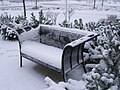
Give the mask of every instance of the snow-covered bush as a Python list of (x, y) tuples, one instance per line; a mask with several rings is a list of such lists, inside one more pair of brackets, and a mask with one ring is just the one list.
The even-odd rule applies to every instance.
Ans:
[(0, 24), (5, 25), (13, 29), (20, 28), (25, 26), (28, 25), (28, 20), (24, 18), (24, 17), (20, 15), (16, 16), (15, 17), (10, 15), (6, 13), (2, 14), (0, 16)]
[(65, 20), (62, 22), (58, 24), (62, 27), (72, 28), (83, 29), (83, 23), (81, 17), (78, 22), (77, 18), (76, 20), (75, 18), (74, 23), (69, 22)]
[[(96, 65), (92, 70), (93, 71), (87, 72), (89, 73), (83, 75), (84, 83), (84, 85), (75, 80), (74, 86), (72, 88), (71, 85), (69, 82), (69, 79), (67, 83), (63, 83), (63, 85), (62, 86), (59, 84), (60, 83), (56, 84), (56, 88), (53, 87), (54, 85), (52, 87), (52, 89), (47, 89), (50, 90), (58, 90), (57, 87), (57, 85), (60, 87), (61, 87), (64, 86), (63, 90), (66, 88), (66, 89), (71, 90), (119, 90), (120, 88), (120, 53), (120, 20), (113, 16), (114, 20), (109, 18), (109, 19), (104, 20), (97, 23), (92, 22), (88, 23), (84, 26), (84, 30), (92, 31), (98, 33), (99, 35), (96, 40), (88, 42), (87, 45), (86, 43), (84, 49), (85, 47), (84, 59), (86, 58), (86, 60), (92, 60), (96, 59), (96, 56), (100, 57), (99, 58), (99, 64)], [(81, 89), (82, 86), (84, 86), (84, 89)], [(80, 84), (79, 85), (79, 86), (76, 85)]]
[(15, 28), (20, 28), (28, 25), (29, 23), (30, 22), (26, 19), (25, 19), (23, 15), (19, 15), (14, 17), (14, 22), (13, 22), (15, 26), (18, 26)]
[[(28, 25), (28, 20), (26, 19), (24, 19), (24, 17), (20, 15), (16, 16), (15, 17), (10, 15), (6, 13), (2, 14), (0, 16), (0, 23), (4, 25), (6, 25), (12, 28), (15, 28), (17, 25), (18, 23), (18, 26), (24, 26), (23, 27), (27, 25)], [(19, 24), (20, 24), (21, 25), (19, 25)], [(11, 25), (12, 25), (12, 26), (11, 27)]]
[(1, 27), (1, 34), (3, 39), (6, 40), (11, 40), (9, 41), (17, 40), (17, 36), (13, 29), (11, 28), (5, 27)]
[(6, 13), (2, 14), (0, 16), (0, 22), (1, 24), (5, 24), (5, 25), (10, 23), (13, 22), (14, 18), (13, 16), (9, 15)]
[(63, 82), (56, 83), (53, 81), (48, 77), (47, 78), (46, 76), (45, 81), (48, 86), (48, 88), (43, 90), (85, 90), (85, 87), (86, 83), (82, 81), (78, 81), (70, 79), (69, 79), (67, 83)]
[(104, 68), (104, 66), (100, 64), (99, 64), (97, 65), (96, 66), (93, 70), (92, 68), (92, 71), (84, 75), (83, 76), (84, 79), (86, 83), (86, 89), (91, 90), (106, 90), (110, 89), (111, 90), (112, 87), (116, 87), (117, 89), (117, 85), (115, 85), (115, 80), (114, 82), (115, 78), (114, 74), (110, 73), (108, 73), (106, 68)]
[(32, 21), (28, 24), (33, 27), (38, 27), (39, 23), (39, 22), (36, 18), (34, 14), (35, 13), (31, 13), (31, 19), (30, 20)]
[(117, 15), (108, 15), (107, 18), (108, 21), (111, 21), (116, 22), (117, 18)]
[(63, 22), (59, 23), (59, 24), (61, 27), (72, 28), (72, 23), (68, 23), (65, 19)]
[(2, 38), (5, 40), (16, 40), (17, 38), (17, 36), (15, 32), (14, 31), (17, 27), (18, 29), (18, 24), (20, 23), (16, 22), (16, 20), (20, 22), (21, 20), (20, 16), (19, 15), (17, 19), (17, 17), (12, 17), (14, 16), (9, 15), (6, 13), (3, 14), (1, 14), (0, 19), (1, 29), (0, 27)]
[[(101, 59), (104, 63), (103, 65), (103, 63), (97, 66), (93, 69), (92, 70), (91, 72), (85, 75), (85, 80), (87, 83), (86, 88), (88, 88), (88, 90), (108, 90), (108, 89), (112, 90), (111, 88), (117, 88), (115, 89), (114, 90), (120, 89), (120, 60), (119, 62), (120, 56), (120, 34), (119, 36), (120, 28), (120, 24), (119, 20), (116, 19), (116, 16), (114, 20), (109, 18), (110, 19), (102, 22), (100, 22), (96, 24), (95, 23), (91, 25), (90, 22), (87, 26), (87, 29), (88, 27), (90, 31), (94, 31), (100, 34), (100, 36), (98, 36), (97, 41), (96, 50), (98, 50), (102, 53), (100, 54), (104, 57)], [(95, 76), (93, 75), (97, 75), (97, 79), (93, 77)], [(98, 77), (99, 75), (99, 79)]]
[(37, 28), (39, 25), (40, 24), (52, 25), (54, 24), (55, 26), (57, 18), (57, 17), (59, 13), (48, 12), (44, 13), (43, 13), (42, 9), (39, 13), (39, 18), (37, 19), (34, 14), (35, 13), (31, 13), (31, 21), (29, 21), (22, 16), (20, 15), (14, 17), (10, 15), (6, 14), (8, 13), (1, 14), (0, 19), (0, 23), (1, 27), (5, 27), (4, 26), (6, 27), (5, 31), (4, 29), (1, 29), (2, 33), (1, 33), (4, 40), (13, 40), (17, 39), (17, 36), (14, 31), (18, 29), (25, 28), (27, 26), (29, 26), (33, 28)]
[(75, 19), (74, 22), (73, 28), (83, 29), (83, 23), (81, 18), (80, 17), (79, 21)]
[(34, 25), (38, 26), (40, 24), (51, 25), (55, 25), (56, 23), (57, 17), (59, 13), (51, 12), (49, 11), (45, 13), (44, 14), (42, 9), (39, 13), (39, 18), (37, 19), (34, 14), (35, 13), (31, 13), (31, 20), (30, 25), (32, 26), (36, 26)]
[(56, 23), (57, 17), (59, 13), (52, 12), (48, 11), (49, 12), (46, 12), (45, 16), (45, 20), (44, 24), (49, 25), (55, 25)]

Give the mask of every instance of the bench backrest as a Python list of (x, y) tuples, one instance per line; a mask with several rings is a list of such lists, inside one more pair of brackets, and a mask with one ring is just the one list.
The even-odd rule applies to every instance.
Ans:
[(65, 45), (66, 45), (71, 42), (75, 40), (77, 40), (85, 36), (89, 35), (93, 35), (95, 33), (91, 32), (77, 29), (66, 28), (53, 26), (45, 25), (40, 25), (38, 28), (25, 31), (27, 30), (25, 29), (24, 28), (19, 30), (20, 29), (16, 30), (16, 31), (18, 35), (19, 40), (21, 43), (27, 40), (35, 41), (48, 45), (63, 49)]
[(73, 41), (85, 36), (91, 32), (86, 33), (88, 32), (86, 31), (84, 31), (77, 29), (64, 28), (52, 26), (41, 25), (40, 28), (39, 34), (40, 36), (40, 41), (41, 43), (56, 47), (63, 49), (65, 45)]

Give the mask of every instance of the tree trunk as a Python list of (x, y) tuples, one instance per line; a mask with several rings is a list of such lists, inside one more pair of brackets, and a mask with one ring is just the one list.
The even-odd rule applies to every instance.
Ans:
[(26, 20), (26, 11), (25, 0), (23, 0), (23, 4), (24, 12), (24, 17)]
[(37, 0), (36, 0), (36, 4), (35, 8), (37, 9), (38, 8), (37, 5)]
[(95, 9), (96, 5), (96, 0), (94, 0), (94, 4), (93, 9)]
[(68, 20), (67, 21), (68, 16), (68, 1), (66, 0), (66, 12), (65, 17), (66, 23)]
[(102, 7), (103, 9), (104, 1), (104, 0), (102, 0)]

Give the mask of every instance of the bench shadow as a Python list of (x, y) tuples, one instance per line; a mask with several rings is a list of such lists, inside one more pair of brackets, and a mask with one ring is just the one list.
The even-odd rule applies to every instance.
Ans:
[(57, 83), (60, 81), (63, 81), (62, 76), (61, 74), (53, 70), (41, 65), (35, 65), (33, 68), (37, 73), (44, 76), (45, 77), (49, 77), (50, 78)]
[(78, 80), (82, 80), (82, 77), (85, 72), (84, 72), (82, 64), (81, 64), (75, 68), (68, 73), (67, 76), (68, 78), (66, 79), (70, 78), (71, 79)]
[[(50, 78), (57, 83), (61, 81), (63, 81), (62, 76), (61, 74), (53, 70), (41, 65), (35, 65), (33, 68), (35, 71), (36, 72), (39, 74), (44, 76), (45, 77), (49, 77)], [(84, 75), (84, 69), (83, 71), (82, 65), (79, 66), (74, 69), (75, 70), (70, 71), (67, 75), (67, 79), (70, 78), (76, 80), (81, 80), (82, 78), (83, 73)]]

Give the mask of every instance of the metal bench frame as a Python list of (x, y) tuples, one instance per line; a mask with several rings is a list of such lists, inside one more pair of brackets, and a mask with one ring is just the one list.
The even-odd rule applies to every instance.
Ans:
[[(63, 78), (63, 81), (67, 81), (67, 77), (66, 76), (68, 72), (69, 72), (78, 66), (82, 63), (83, 68), (85, 73), (88, 71), (86, 71), (85, 62), (83, 57), (83, 53), (84, 47), (85, 42), (89, 41), (97, 37), (99, 35), (95, 34), (97, 35), (93, 35), (89, 37), (88, 38), (87, 40), (80, 42), (79, 43), (78, 41), (82, 39), (79, 39), (79, 40), (75, 42), (74, 41), (70, 43), (76, 43), (77, 42), (77, 43), (78, 44), (73, 46), (69, 44), (64, 47), (62, 55), (62, 67), (63, 68), (59, 69), (44, 62), (41, 61), (43, 60), (37, 60), (37, 59), (30, 56), (21, 52), (21, 43), (19, 39), (18, 38), (19, 43), (20, 53), (20, 66), (21, 68), (23, 64), (22, 63), (22, 57), (23, 57), (38, 64), (42, 65), (49, 68), (50, 69), (51, 69), (58, 72), (62, 74)], [(66, 61), (66, 53), (68, 49), (69, 51), (70, 56), (68, 57), (67, 58), (69, 58), (68, 64), (69, 62), (69, 68), (67, 70), (65, 69), (66, 63), (65, 64)], [(77, 51), (76, 59), (77, 57), (76, 61), (77, 63), (73, 65), (73, 59), (72, 61), (73, 58), (72, 57), (74, 53), (73, 54), (74, 49), (76, 52), (75, 48), (78, 48)], [(81, 59), (82, 62), (80, 62)], [(79, 56), (80, 55), (82, 56)]]

